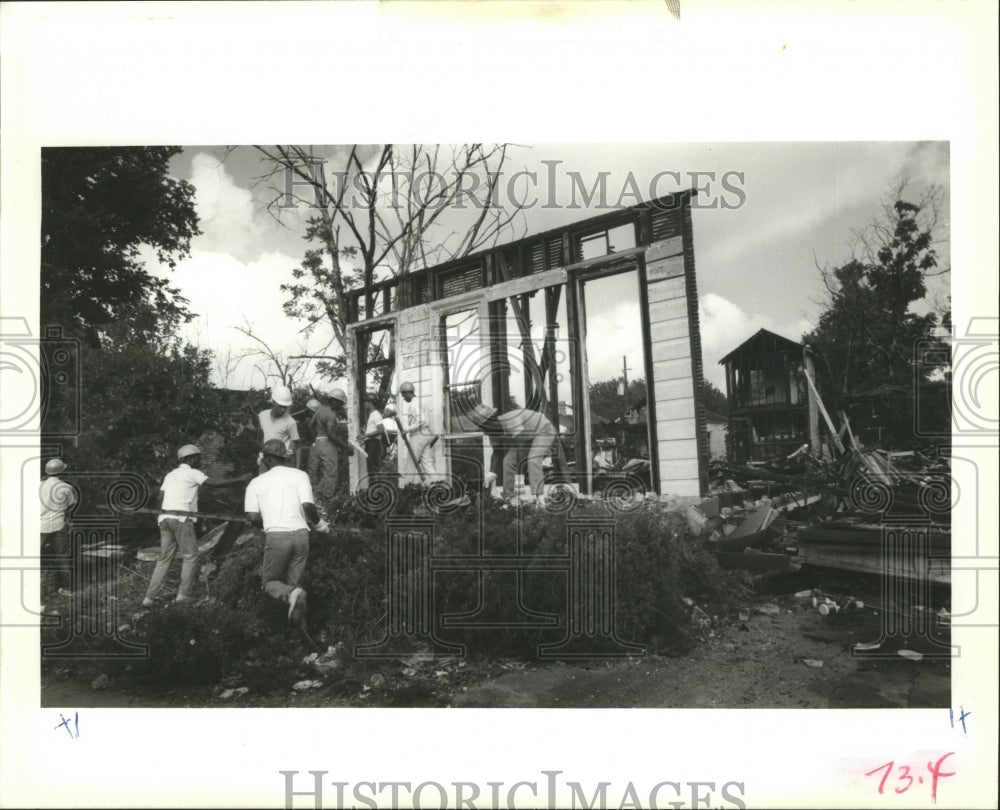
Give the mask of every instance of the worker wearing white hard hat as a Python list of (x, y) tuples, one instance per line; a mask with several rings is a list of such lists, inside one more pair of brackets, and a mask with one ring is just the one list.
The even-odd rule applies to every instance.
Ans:
[(160, 489), (157, 509), (162, 511), (158, 518), (160, 537), (160, 555), (154, 569), (142, 603), (146, 607), (151, 607), (162, 589), (169, 569), (179, 548), (183, 559), (180, 585), (176, 600), (182, 602), (193, 598), (198, 550), (198, 544), (194, 526), (196, 515), (183, 513), (197, 513), (199, 487), (222, 487), (249, 481), (250, 475), (229, 479), (210, 479), (200, 468), (202, 451), (194, 444), (185, 444), (177, 450), (178, 466), (165, 476)]
[(396, 404), (396, 421), (403, 447), (398, 450), (398, 462), (401, 485), (409, 483), (427, 483), (434, 472), (433, 447), (437, 437), (432, 434), (428, 420), (416, 398), (415, 387), (412, 382), (404, 381), (399, 388), (400, 397)]
[(346, 414), (344, 408), (347, 398), (346, 394), (341, 388), (334, 388), (321, 395), (327, 401), (317, 406), (309, 423), (315, 435), (315, 440), (309, 452), (307, 471), (316, 496), (320, 512), (325, 516), (327, 503), (334, 497), (341, 481), (342, 454), (352, 455), (353, 451), (346, 439)]
[(68, 468), (61, 459), (55, 458), (48, 461), (45, 466), (45, 475), (39, 490), (41, 510), (40, 540), (42, 573), (41, 578), (42, 599), (47, 599), (57, 593), (66, 596), (73, 595), (69, 589), (71, 582), (71, 559), (66, 521), (66, 514), (77, 501), (76, 491), (73, 486), (57, 477)]
[[(271, 393), (271, 408), (260, 412), (258, 416), (258, 441), (261, 446), (270, 439), (280, 439), (285, 446), (288, 458), (294, 456), (296, 469), (301, 467), (301, 453), (299, 445), (299, 435), (297, 422), (288, 412), (293, 400), (291, 390), (285, 386), (276, 386)], [(258, 456), (259, 472), (264, 473), (262, 457)]]

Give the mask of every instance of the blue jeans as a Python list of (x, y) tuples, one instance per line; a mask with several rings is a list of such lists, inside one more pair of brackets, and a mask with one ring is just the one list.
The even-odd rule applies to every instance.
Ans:
[(288, 602), (289, 594), (302, 582), (309, 550), (309, 530), (287, 531), (270, 531), (266, 533), (262, 570), (262, 581), (264, 591), (273, 598)]
[(183, 521), (172, 518), (168, 518), (159, 523), (161, 546), (161, 553), (155, 567), (145, 597), (152, 600), (160, 592), (171, 564), (179, 547), (183, 560), (178, 597), (191, 597), (194, 585), (198, 553), (198, 545), (193, 522)]

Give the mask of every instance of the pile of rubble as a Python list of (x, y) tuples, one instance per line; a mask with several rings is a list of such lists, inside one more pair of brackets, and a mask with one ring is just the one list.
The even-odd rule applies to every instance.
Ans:
[[(794, 570), (803, 564), (876, 574), (897, 569), (899, 574), (942, 584), (949, 583), (951, 482), (949, 458), (929, 456), (918, 451), (850, 450), (835, 462), (800, 449), (786, 458), (750, 466), (718, 465), (715, 469), (717, 483), (711, 495), (693, 507), (692, 528), (716, 550), (721, 566), (768, 571)], [(898, 555), (909, 557), (905, 565), (885, 556), (885, 539), (902, 524), (907, 527), (907, 535), (898, 540)]]

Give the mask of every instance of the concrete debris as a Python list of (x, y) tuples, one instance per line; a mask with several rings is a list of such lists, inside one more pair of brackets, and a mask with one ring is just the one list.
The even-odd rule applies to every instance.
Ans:
[(249, 692), (249, 687), (240, 687), (238, 688), (230, 688), (223, 691), (220, 696), (220, 699), (227, 700), (233, 697), (241, 697)]
[(307, 691), (321, 687), (324, 684), (319, 680), (303, 680), (294, 684), (292, 688), (296, 691), (301, 692)]
[(922, 660), (924, 656), (921, 653), (907, 649), (899, 649), (898, 655), (910, 661), (918, 662)]
[(105, 689), (110, 685), (110, 678), (105, 674), (101, 674), (91, 682), (91, 689), (98, 691)]
[(803, 663), (808, 667), (813, 668), (822, 668), (824, 664), (823, 660), (813, 659), (803, 659)]
[(690, 532), (694, 535), (700, 535), (705, 526), (709, 518), (697, 507), (692, 505), (687, 508), (685, 514)]
[(708, 629), (712, 626), (712, 620), (710, 616), (698, 606), (694, 606), (691, 612), (691, 624), (703, 630)]
[(778, 605), (771, 603), (761, 605), (755, 608), (756, 612), (763, 615), (780, 615), (781, 609)]

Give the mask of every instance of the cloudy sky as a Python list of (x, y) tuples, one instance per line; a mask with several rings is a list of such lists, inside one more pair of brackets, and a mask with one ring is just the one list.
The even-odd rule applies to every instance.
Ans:
[[(644, 198), (698, 185), (705, 206), (692, 212), (705, 375), (721, 389), (725, 383), (717, 360), (762, 326), (796, 340), (815, 324), (822, 292), (816, 265), (837, 265), (848, 257), (851, 234), (875, 218), (884, 199), (901, 180), (908, 179), (914, 194), (933, 184), (949, 189), (949, 153), (947, 143), (883, 142), (795, 143), (615, 144), (514, 146), (504, 170), (510, 181), (511, 196), (532, 206), (523, 211), (522, 231), (534, 233), (601, 213), (597, 208), (586, 209), (580, 183), (589, 190), (604, 177), (607, 205), (634, 205), (636, 190)], [(189, 326), (186, 337), (225, 356), (236, 356), (250, 344), (234, 327), (247, 323), (274, 348), (289, 354), (315, 352), (326, 340), (322, 334), (304, 342), (300, 323), (283, 315), (281, 283), (289, 281), (306, 248), (301, 217), (292, 212), (279, 224), (264, 208), (273, 193), (257, 181), (265, 168), (252, 148), (240, 148), (226, 157), (214, 147), (189, 147), (171, 163), (174, 175), (194, 183), (203, 234), (194, 240), (191, 257), (179, 264), (172, 277), (199, 317)], [(625, 295), (618, 303), (606, 302), (601, 315), (607, 337), (608, 369), (592, 370), (595, 380), (615, 373), (622, 355), (636, 356), (640, 349), (638, 329), (629, 327), (630, 300)], [(231, 368), (227, 382), (232, 388), (266, 385), (251, 360)], [(328, 147), (315, 150), (335, 161), (341, 149)], [(948, 295), (946, 283), (935, 287), (931, 297)], [(535, 174), (513, 177), (520, 170)]]

